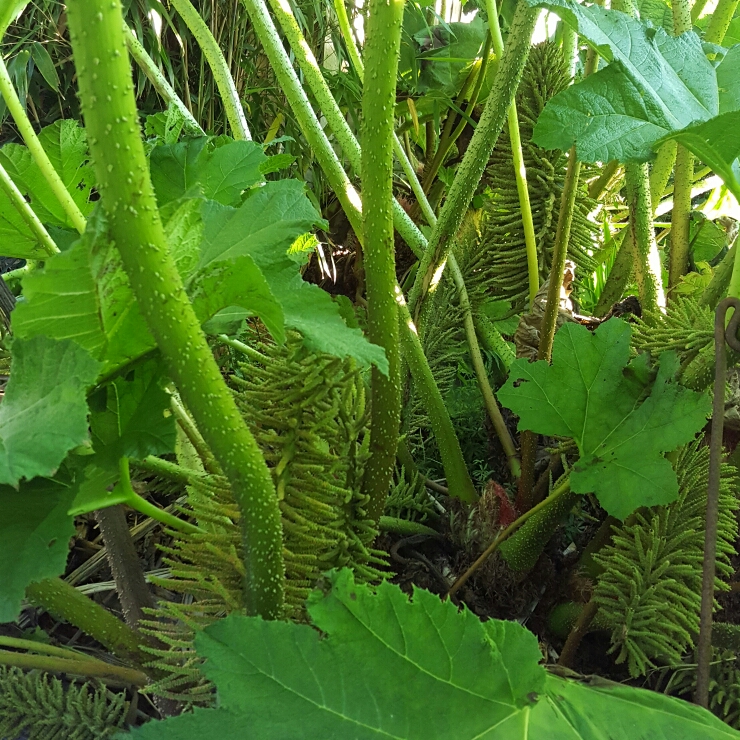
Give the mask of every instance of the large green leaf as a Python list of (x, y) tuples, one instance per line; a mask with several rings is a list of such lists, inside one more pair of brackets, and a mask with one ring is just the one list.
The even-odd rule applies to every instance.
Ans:
[(551, 366), (545, 361), (530, 363), (524, 359), (516, 360), (511, 366), (508, 380), (498, 393), (500, 402), (519, 416), (519, 428), (547, 435), (574, 438), (581, 455), (570, 476), (571, 489), (577, 493), (594, 493), (610, 515), (623, 519), (639, 507), (666, 504), (676, 499), (678, 491), (676, 476), (664, 453), (692, 440), (705, 423), (712, 406), (707, 396), (688, 390), (671, 380), (677, 369), (676, 355), (668, 352), (661, 356), (658, 372), (651, 388), (638, 378), (645, 377), (644, 355), (628, 366), (631, 326), (622, 320), (612, 319), (593, 332), (578, 324), (566, 324), (556, 333)]
[(88, 248), (84, 240), (80, 240), (70, 249), (47, 260), (45, 267), (28, 273), (23, 280), (23, 300), (18, 302), (12, 314), (12, 326), (15, 337), (28, 338), (35, 336), (46, 336), (57, 339), (71, 339), (86, 349), (96, 358), (102, 357), (106, 341), (105, 336), (101, 329), (96, 288), (89, 266)]
[(206, 136), (174, 144), (164, 145), (155, 148), (150, 155), (152, 180), (160, 207), (186, 195), (200, 195), (226, 205), (236, 205), (243, 191), (264, 180), (260, 167), (267, 159), (260, 145), (250, 141), (232, 141), (213, 149)]
[[(706, 122), (695, 125), (669, 135), (666, 139), (675, 139), (693, 152), (720, 177), (739, 202), (740, 200), (740, 164), (737, 159), (740, 155), (740, 110), (723, 114)], [(657, 145), (662, 144), (662, 139)]]
[[(701, 707), (654, 692), (634, 688), (593, 677), (584, 681), (565, 680), (548, 674), (543, 700), (539, 701), (530, 713), (528, 733), (518, 737), (536, 740), (554, 737), (572, 740), (730, 740), (738, 738), (740, 734)], [(552, 727), (557, 728), (557, 736), (548, 734)]]
[(23, 259), (43, 259), (48, 256), (48, 252), (40, 245), (34, 234), (25, 222), (4, 191), (0, 190), (0, 242), (2, 246), (3, 255)]
[(176, 436), (175, 421), (170, 411), (171, 396), (163, 387), (167, 380), (160, 360), (151, 360), (138, 366), (128, 376), (117, 378), (97, 392), (90, 400), (92, 439), (96, 457), (103, 457), (117, 462), (120, 457), (142, 459), (149, 455), (159, 455), (173, 452)]
[(269, 256), (273, 253), (279, 261), (284, 259), (289, 248), (298, 237), (322, 223), (320, 216), (306, 195), (305, 186), (296, 180), (283, 180), (267, 183), (255, 192), (237, 209), (231, 208), (212, 202), (205, 203), (202, 210), (204, 233), (201, 249), (200, 268), (217, 261), (231, 259), (244, 254)]
[(180, 275), (186, 280), (196, 271), (200, 258), (200, 247), (203, 235), (203, 224), (201, 216), (201, 208), (204, 201), (200, 198), (183, 199), (173, 211), (165, 224), (165, 232), (168, 244)]
[(341, 357), (352, 356), (363, 365), (374, 364), (387, 373), (387, 362), (383, 349), (366, 341), (360, 329), (350, 329), (341, 317), (338, 307), (326, 292), (302, 280), (298, 264), (286, 253), (295, 239), (319, 223), (320, 218), (305, 194), (304, 186), (297, 181), (284, 180), (268, 183), (254, 193), (236, 210), (213, 202), (205, 204), (203, 210), (204, 232), (200, 265), (204, 266), (246, 255), (250, 256), (263, 273), (271, 291), (282, 307), (286, 326), (301, 332), (307, 348)]
[(637, 5), (639, 13), (639, 17), (643, 20), (649, 20), (656, 26), (660, 26), (669, 33), (673, 34), (673, 15), (671, 7), (663, 0), (638, 0)]
[(11, 377), (0, 410), (0, 484), (17, 486), (20, 480), (53, 475), (69, 451), (88, 440), (88, 433), (86, 392), (97, 376), (100, 366), (85, 349), (70, 341), (59, 341), (45, 337), (35, 337), (27, 340), (15, 339), (12, 346)]
[[(15, 335), (26, 338), (40, 335), (75, 341), (104, 363), (102, 373), (107, 374), (154, 349), (155, 343), (133, 295), (118, 252), (107, 236), (106, 222), (98, 209), (90, 218), (85, 234), (67, 251), (48, 259), (45, 268), (28, 274), (23, 280), (24, 298), (13, 313), (12, 322)], [(185, 200), (173, 213), (165, 228), (173, 256), (184, 279), (189, 281), (188, 288), (197, 315), (203, 323), (227, 306), (238, 304), (252, 314), (260, 317), (279, 341), (284, 335), (282, 309), (271, 293), (263, 276), (249, 256), (204, 267), (195, 276), (203, 227), (200, 211), (202, 199)]]
[(416, 588), (411, 601), (398, 587), (385, 582), (373, 593), (368, 586), (355, 584), (350, 570), (329, 574), (326, 592), (316, 592), (309, 598), (308, 611), (318, 632), (308, 626), (233, 615), (208, 627), (196, 636), (196, 649), (206, 660), (204, 671), (218, 689), (218, 709), (202, 710), (158, 723), (149, 723), (131, 733), (140, 740), (213, 740), (224, 737), (251, 737), (269, 740), (573, 740), (730, 740), (740, 735), (705, 710), (668, 697), (635, 688), (609, 685), (594, 687), (545, 675), (536, 638), (518, 623), (492, 620), (482, 624), (470, 611)]
[[(516, 623), (502, 623), (501, 628), (508, 640), (504, 654), (476, 616), (426, 591), (415, 590), (412, 605), (396, 585), (381, 583), (376, 596), (365, 586), (354, 585), (350, 570), (332, 575), (332, 587), (326, 595), (314, 594), (308, 607), (312, 620), (325, 637), (309, 626), (232, 616), (210, 627), (196, 638), (198, 651), (207, 658), (205, 674), (219, 686), (219, 706), (243, 717), (251, 735), (260, 738), (352, 738), (455, 739), (494, 737), (493, 731), (529, 702), (528, 694), (544, 688), (545, 671), (537, 665), (540, 655), (536, 638)], [(144, 738), (168, 738), (166, 724), (146, 726), (134, 735)], [(526, 662), (523, 667), (529, 679), (525, 685), (516, 679), (516, 663), (505, 662), (513, 652)], [(220, 722), (219, 712), (210, 712), (213, 721)]]
[(104, 363), (103, 372), (107, 372), (138, 357), (155, 346), (132, 293), (117, 251), (107, 237), (102, 212), (98, 210), (89, 218), (87, 231), (69, 250), (48, 259), (44, 269), (31, 272), (23, 280), (24, 300), (17, 305), (12, 317), (13, 334), (20, 337), (46, 336), (57, 339), (72, 339)]
[(676, 37), (618, 11), (604, 9), (597, 5), (586, 6), (570, 0), (527, 0), (531, 5), (552, 10), (582, 35), (609, 64), (602, 70), (553, 97), (542, 113), (535, 127), (533, 141), (546, 148), (567, 150), (575, 143), (578, 158), (585, 161), (635, 160), (644, 161), (651, 157), (653, 144), (661, 137), (700, 121), (709, 120), (731, 104), (732, 94), (718, 85), (718, 73), (704, 53), (700, 39), (693, 31)]
[(417, 90), (421, 92), (432, 90), (442, 90), (453, 96), (461, 84), (460, 76), (477, 56), (486, 37), (487, 24), (479, 14), (472, 21), (428, 26), (414, 35), (414, 39), (424, 51), (419, 52), (421, 68)]
[[(73, 199), (85, 215), (93, 208), (89, 201), (90, 191), (94, 182), (92, 169), (88, 162), (85, 131), (75, 120), (60, 120), (40, 131), (39, 139), (51, 162)], [(28, 149), (20, 144), (7, 144), (0, 149), (0, 162), (29, 202), (36, 214), (43, 223), (69, 227), (73, 226)]]
[(70, 488), (57, 481), (39, 478), (26, 483), (22, 483), (18, 492), (8, 486), (0, 486), (0, 562), (4, 563), (0, 571), (0, 623), (11, 622), (17, 618), (26, 588), (30, 583), (62, 574), (65, 568), (69, 549), (69, 542), (74, 533), (74, 521), (67, 513), (73, 494)]
[(151, 360), (138, 366), (126, 377), (119, 377), (99, 390), (90, 398), (91, 426), (94, 455), (87, 460), (87, 466), (77, 482), (75, 499), (70, 508), (70, 514), (80, 514), (124, 501), (125, 494), (111, 489), (119, 477), (119, 461), (122, 457), (142, 459), (149, 455), (160, 455), (174, 451), (176, 435), (175, 422), (170, 410), (170, 395), (162, 388), (166, 381), (161, 361)]
[(99, 221), (93, 228), (90, 224), (83, 240), (88, 246), (89, 267), (96, 293), (100, 325), (106, 341), (104, 357), (106, 373), (133, 361), (156, 346), (134, 296), (118, 250), (108, 236), (107, 226), (102, 216), (102, 211), (98, 211)]
[[(88, 165), (84, 130), (74, 120), (60, 120), (41, 131), (39, 138), (52, 163), (80, 208), (86, 213), (89, 209), (89, 195), (93, 180), (92, 170)], [(6, 144), (0, 151), (0, 163), (8, 172), (41, 220), (49, 226), (70, 226), (66, 216), (27, 148), (18, 144)], [(40, 246), (34, 234), (20, 215), (4, 191), (0, 191), (0, 241), (4, 255), (27, 259), (42, 259), (48, 256), (46, 250)]]
[(270, 284), (250, 255), (243, 255), (232, 259), (212, 263), (197, 273), (187, 288), (197, 316), (202, 323), (213, 317), (223, 309), (236, 305), (240, 306), (248, 315), (259, 316), (275, 340), (281, 343), (285, 340), (284, 324), (285, 320), (282, 307), (271, 291)]

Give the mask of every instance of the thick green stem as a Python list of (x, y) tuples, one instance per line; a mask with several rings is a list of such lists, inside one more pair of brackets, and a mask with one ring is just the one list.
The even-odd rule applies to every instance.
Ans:
[(450, 495), (471, 504), (478, 499), (478, 495), (468, 472), (456, 434), (443, 399), (427, 361), (413, 321), (407, 306), (401, 297), (399, 301), (399, 312), (401, 348), (414, 380), (423, 406), (427, 412), (440, 453)]
[(691, 9), (691, 15), (692, 23), (696, 23), (703, 11), (707, 4), (708, 0), (695, 0), (695, 1)]
[(133, 30), (126, 25), (126, 41), (129, 52), (132, 58), (142, 70), (160, 96), (169, 104), (176, 108), (190, 128), (203, 134), (205, 133), (192, 114), (179, 97), (166, 79), (141, 43), (137, 39)]
[[(331, 186), (341, 203), (355, 232), (362, 241), (363, 235), (360, 197), (350, 182), (320, 125), (282, 45), (280, 38), (262, 0), (243, 0), (252, 20), (256, 32), (271, 63), (296, 118)], [(427, 362), (407, 310), (402, 305), (399, 317), (403, 351), (423, 395), (433, 407), (430, 416), (434, 433), (442, 452), (442, 461), (448, 481), (468, 500), (475, 500), (477, 495), (464, 463), (460, 447), (446, 409)], [(423, 251), (426, 241), (394, 199), (394, 224), (409, 245)], [(328, 111), (323, 111), (328, 119), (339, 125), (339, 120)], [(358, 162), (357, 169), (361, 169), (359, 145), (357, 151)], [(412, 226), (402, 232), (404, 222)], [(402, 295), (399, 288), (396, 295)]]
[(409, 296), (409, 309), (417, 315), (421, 301), (427, 293), (435, 273), (445, 260), (450, 246), (473, 196), (503, 125), (520, 80), (529, 51), (531, 38), (539, 11), (530, 7), (525, 0), (519, 0), (492, 90), (488, 97), (484, 110), (458, 171), (419, 267), (414, 285)]
[(401, 395), (398, 311), (396, 288), (393, 212), (393, 149), (396, 79), (404, 4), (404, 0), (371, 0), (366, 30), (365, 55), (370, 83), (364, 86), (362, 105), (362, 186), (364, 239), (363, 251), (368, 307), (368, 334), (370, 341), (384, 348), (388, 362), (388, 374), (384, 375), (374, 366), (371, 380), (372, 410), (370, 432), (370, 456), (364, 471), (363, 492), (369, 496), (368, 513), (376, 522), (383, 512), (394, 469), (400, 422)]
[(625, 166), (627, 197), (630, 213), (630, 235), (633, 246), (634, 266), (641, 304), (644, 311), (653, 312), (666, 305), (662, 286), (661, 265), (653, 225), (648, 169), (647, 165), (633, 162)]
[(30, 153), (63, 209), (70, 223), (80, 234), (84, 232), (86, 224), (86, 220), (52, 164), (35, 132), (22, 104), (14, 88), (4, 61), (0, 56), (0, 92)]
[(691, 4), (690, 0), (673, 0), (671, 5), (672, 9), (673, 25), (673, 32), (674, 36), (678, 36), (692, 29), (691, 10)]
[(704, 35), (704, 40), (707, 42), (721, 45), (731, 22), (737, 9), (740, 0), (720, 0), (712, 14), (711, 19)]
[[(648, 164), (630, 162), (625, 165), (625, 175), (628, 205), (630, 212), (629, 227), (633, 248), (635, 275), (643, 310), (653, 312), (665, 306), (665, 296), (663, 292), (661, 263), (654, 232), (652, 198)], [(613, 0), (612, 7), (635, 17), (640, 16), (634, 0)]]
[(686, 274), (689, 266), (690, 236), (691, 196), (694, 158), (691, 152), (680, 144), (677, 150), (674, 177), (674, 197), (671, 221), (671, 234), (669, 276), (669, 293), (677, 286), (682, 276)]
[(210, 66), (234, 139), (241, 140), (252, 140), (242, 105), (237, 92), (229, 67), (219, 46), (211, 31), (200, 15), (198, 11), (189, 0), (171, 0), (172, 4), (187, 26), (199, 45)]
[[(671, 221), (671, 237), (669, 271), (669, 293), (677, 286), (682, 276), (689, 270), (691, 195), (693, 181), (694, 159), (692, 153), (682, 145), (678, 145), (674, 175), (674, 198)], [(673, 0), (672, 4), (674, 36), (678, 36), (692, 29), (689, 0)]]
[[(508, 460), (514, 477), (518, 477), (520, 468), (515, 446), (504, 422), (484, 366), (473, 320), (471, 307), (463, 277), (454, 255), (450, 253), (449, 266), (459, 292), (461, 306), (463, 310), (466, 335), (480, 388), (490, 417)], [(436, 217), (416, 174), (397, 136), (394, 135), (394, 149), (418, 202), (424, 216), (432, 227), (436, 224)], [(354, 51), (353, 57), (359, 77), (364, 80), (363, 64), (353, 39), (350, 37), (348, 44)]]
[(72, 660), (65, 658), (6, 651), (0, 651), (0, 665), (13, 666), (27, 670), (37, 670), (83, 677), (88, 678), (97, 678), (109, 683), (142, 687), (150, 681), (145, 673), (134, 669), (113, 665), (97, 660), (88, 658)]
[(508, 344), (494, 324), (484, 313), (477, 312), (474, 317), (474, 321), (477, 334), (479, 335), (484, 348), (496, 353), (499, 356), (507, 371), (516, 358), (514, 350), (510, 344)]
[[(261, 43), (283, 92), (309, 145), (313, 151), (330, 185), (340, 202), (358, 238), (362, 238), (361, 200), (358, 194), (352, 185), (337, 156), (330, 144), (313, 110), (306, 94), (292, 66), (273, 22), (263, 0), (243, 0), (254, 27), (255, 32)], [(360, 168), (358, 146), (357, 169)]]
[(286, 38), (320, 110), (325, 115), (342, 150), (358, 174), (360, 170), (360, 160), (359, 145), (340, 110), (324, 79), (313, 52), (302, 33), (288, 0), (269, 0), (270, 7)]
[(569, 240), (573, 217), (580, 173), (580, 162), (577, 161), (575, 147), (570, 150), (568, 165), (564, 182), (554, 246), (553, 251), (546, 306), (541, 326), (538, 353), (538, 360), (550, 360), (560, 302), (560, 296)]
[[(361, 239), (362, 228), (350, 210), (359, 208), (359, 199), (350, 198), (347, 194), (354, 191), (315, 114), (295, 73), (263, 0), (243, 0), (255, 26), (255, 30), (261, 42), (303, 132), (313, 149), (357, 236)], [(350, 128), (326, 83), (314, 56), (300, 29), (289, 5), (285, 0), (271, 0), (271, 7), (289, 41), (305, 80), (352, 168), (360, 175), (362, 166), (360, 145)], [(426, 240), (414, 223), (394, 199), (392, 204), (394, 224), (400, 235), (416, 254), (422, 254), (426, 245)], [(362, 66), (356, 69), (361, 76)]]
[[(516, 103), (513, 99), (507, 113), (509, 135), (516, 182), (524, 233), (528, 272), (530, 305), (532, 305), (539, 288), (539, 269), (535, 231), (528, 190), (526, 170), (523, 155)], [(490, 31), (496, 56), (501, 59), (503, 55), (504, 45), (499, 22), (498, 9), (495, 0), (486, 0), (486, 6)], [(577, 34), (572, 33), (575, 38), (577, 43)]]
[(677, 145), (675, 141), (668, 141), (661, 146), (658, 150), (650, 172), (650, 195), (654, 213), (661, 199), (666, 191), (667, 186), (674, 168), (677, 151)]
[(68, 622), (92, 637), (118, 657), (142, 666), (151, 659), (151, 655), (143, 651), (141, 646), (145, 641), (142, 636), (100, 605), (61, 579), (46, 579), (30, 584), (26, 590), (26, 597), (33, 605), (41, 607), (58, 619)]
[(248, 613), (273, 618), (279, 614), (283, 599), (284, 566), (282, 555), (282, 528), (278, 502), (270, 472), (225, 383), (183, 287), (182, 281), (169, 251), (157, 208), (139, 128), (130, 67), (126, 51), (122, 13), (119, 0), (71, 0), (68, 5), (68, 17), (83, 110), (102, 203), (108, 219), (110, 233), (118, 250), (139, 308), (156, 340), (171, 375), (204, 438), (231, 483), (232, 492), (242, 512), (242, 530), (245, 565), (245, 599)]
[[(396, 133), (394, 133), (393, 140), (394, 152), (399, 161), (419, 204), (421, 211), (428, 223), (432, 226), (436, 223), (436, 216), (430, 205), (404, 147)], [(360, 81), (364, 82), (364, 65), (358, 48), (352, 35), (343, 0), (333, 0), (339, 20), (340, 26), (352, 63)], [(415, 232), (411, 241), (406, 240), (411, 249), (417, 257), (421, 257), (426, 246), (426, 238), (419, 232), (418, 238)], [(399, 233), (409, 230), (401, 224), (409, 217), (401, 209), (403, 216), (398, 215), (399, 207), (394, 201), (394, 224)], [(341, 125), (334, 110), (333, 118)], [(343, 115), (340, 120), (344, 121)]]
[[(520, 467), (518, 457), (512, 438), (505, 424), (486, 373), (478, 341), (470, 303), (463, 277), (454, 255), (450, 253), (448, 263), (460, 297), (460, 302), (464, 315), (465, 332), (476, 374), (489, 416), (508, 460), (514, 478), (519, 477)], [(415, 172), (397, 136), (394, 135), (394, 147), (395, 153), (407, 177), (424, 216), (433, 228), (437, 220)], [(363, 64), (353, 39), (349, 37), (348, 45), (355, 50), (352, 57), (356, 65), (356, 70), (361, 79), (364, 79)], [(334, 0), (339, 4), (343, 0)]]
[(59, 253), (58, 247), (46, 230), (42, 223), (4, 168), (0, 164), (0, 187), (8, 197), (10, 201), (21, 217), (33, 233), (37, 240), (40, 247), (50, 256)]
[(561, 21), (560, 24), (562, 28), (562, 45), (563, 55), (568, 64), (568, 73), (571, 79), (575, 76), (578, 58), (578, 33), (568, 25)]
[(171, 481), (188, 485), (204, 477), (202, 473), (184, 467), (175, 463), (163, 460), (151, 455), (143, 459), (135, 462), (135, 467), (146, 471), (150, 473), (167, 479)]
[(588, 190), (588, 197), (594, 200), (598, 200), (604, 192), (620, 166), (620, 162), (613, 160), (604, 166), (602, 173), (597, 179), (590, 183)]
[[(626, 230), (619, 238), (621, 244), (605, 285), (594, 312), (596, 316), (602, 316), (607, 313), (613, 304), (621, 299), (632, 273), (634, 260), (633, 253), (634, 248), (630, 231)], [(668, 141), (660, 147), (652, 167), (650, 177), (650, 191), (653, 215), (665, 191), (675, 163), (677, 146), (675, 141)]]

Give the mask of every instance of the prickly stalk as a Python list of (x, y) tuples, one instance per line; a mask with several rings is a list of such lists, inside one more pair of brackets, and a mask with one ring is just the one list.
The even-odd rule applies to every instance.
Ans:
[(417, 276), (409, 297), (409, 308), (414, 316), (418, 315), (421, 301), (429, 290), (434, 274), (447, 257), (448, 249), (460, 225), (477, 187), (503, 125), (523, 72), (529, 51), (531, 38), (539, 12), (531, 7), (523, 0), (518, 1), (498, 71), (482, 115), (457, 173), (418, 269)]
[(244, 424), (201, 330), (167, 246), (154, 195), (139, 128), (129, 60), (125, 44), (121, 6), (119, 0), (69, 0), (68, 19), (84, 117), (103, 208), (108, 218), (110, 235), (120, 253), (133, 292), (184, 401), (227, 477), (242, 511), (245, 564), (245, 600), (248, 612), (270, 618), (278, 615), (283, 597), (282, 529), (276, 494), (268, 469), (255, 440)]
[(393, 215), (393, 146), (396, 79), (404, 4), (403, 0), (371, 0), (365, 49), (366, 71), (363, 97), (362, 150), (364, 255), (368, 304), (369, 340), (385, 348), (389, 364), (387, 378), (374, 367), (372, 373), (371, 456), (366, 467), (363, 482), (363, 491), (370, 496), (369, 514), (376, 520), (382, 514), (394, 467), (400, 422), (401, 396), (398, 316), (398, 298), (395, 294), (396, 284)]

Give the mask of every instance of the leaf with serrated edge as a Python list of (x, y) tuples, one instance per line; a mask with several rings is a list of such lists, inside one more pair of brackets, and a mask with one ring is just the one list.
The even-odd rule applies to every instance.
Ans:
[(123, 502), (127, 493), (112, 488), (119, 478), (119, 462), (122, 457), (142, 459), (150, 455), (163, 455), (174, 451), (176, 438), (175, 420), (170, 410), (171, 397), (163, 387), (166, 380), (161, 360), (150, 360), (137, 366), (130, 378), (119, 377), (90, 396), (89, 403), (91, 412), (90, 419), (94, 456), (87, 458), (88, 465), (76, 485), (77, 492), (69, 513), (77, 515)]
[(387, 361), (383, 349), (368, 342), (359, 329), (349, 329), (329, 295), (316, 286), (303, 281), (298, 265), (286, 254), (293, 242), (320, 222), (320, 218), (306, 196), (303, 184), (291, 179), (269, 183), (255, 192), (236, 210), (209, 201), (203, 206), (204, 236), (201, 255), (202, 266), (248, 254), (262, 271), (274, 296), (282, 306), (286, 326), (301, 331), (307, 348), (341, 357), (352, 356), (365, 366), (373, 364), (387, 374)]
[[(367, 586), (355, 585), (350, 571), (331, 574), (331, 589), (325, 596), (315, 595), (309, 603), (309, 613), (324, 637), (308, 626), (232, 616), (208, 628), (195, 639), (198, 651), (208, 659), (203, 670), (218, 685), (220, 707), (243, 716), (254, 738), (394, 738), (400, 740), (439, 740), (494, 737), (493, 730), (528, 702), (527, 693), (513, 694), (509, 674), (515, 667), (505, 665), (498, 649), (476, 616), (426, 591), (415, 590), (412, 603), (397, 587), (384, 582), (375, 595)], [(543, 688), (544, 670), (537, 666), (540, 656), (536, 638), (517, 624), (509, 627), (522, 644), (521, 655), (537, 669), (529, 686), (518, 686), (535, 692)]]
[(529, 737), (533, 739), (551, 739), (550, 728), (557, 726), (567, 726), (569, 733), (562, 735), (563, 740), (736, 740), (740, 734), (706, 710), (688, 702), (679, 700), (654, 691), (642, 690), (592, 677), (588, 682), (571, 681), (548, 674), (544, 698), (531, 709), (529, 720)]
[(176, 432), (174, 418), (170, 412), (171, 396), (163, 387), (167, 380), (161, 360), (152, 360), (138, 365), (129, 378), (118, 377), (99, 392), (107, 396), (105, 408), (97, 411), (91, 399), (91, 426), (93, 438), (93, 448), (97, 455), (104, 455), (116, 461), (121, 457), (142, 459), (149, 455), (161, 455), (174, 451)]
[(0, 484), (17, 485), (21, 479), (52, 475), (70, 450), (86, 442), (88, 435), (86, 391), (96, 379), (100, 366), (85, 349), (70, 341), (59, 341), (43, 337), (36, 337), (27, 340), (15, 339), (11, 349), (12, 355), (11, 374), (0, 410)]
[(77, 516), (128, 501), (128, 492), (120, 489), (116, 484), (120, 477), (119, 470), (115, 467), (98, 467), (92, 457), (93, 461), (80, 473), (73, 487), (73, 496), (67, 513), (71, 516)]
[(262, 272), (249, 255), (242, 255), (231, 260), (212, 263), (195, 275), (188, 286), (188, 290), (196, 315), (202, 324), (223, 309), (233, 306), (244, 308), (248, 315), (259, 316), (275, 340), (281, 344), (285, 339), (283, 311), (280, 304), (272, 292), (269, 284)]
[(106, 373), (138, 357), (156, 346), (140, 313), (117, 251), (107, 238), (101, 210), (96, 210), (89, 219), (86, 232), (69, 250), (48, 259), (43, 270), (33, 271), (23, 278), (24, 301), (19, 303), (13, 313), (12, 324), (15, 336), (27, 338), (41, 335), (59, 339), (71, 339), (82, 346), (103, 363), (102, 371)]
[[(89, 197), (93, 181), (92, 168), (87, 164), (88, 156), (84, 129), (75, 120), (61, 120), (41, 130), (39, 139), (50, 160), (76, 204), (85, 216), (91, 209)], [(41, 221), (59, 226), (73, 226), (28, 149), (20, 144), (7, 144), (0, 149), (0, 162), (29, 202), (34, 211)]]
[(551, 9), (587, 40), (609, 64), (606, 68), (561, 92), (549, 101), (535, 127), (533, 140), (541, 146), (566, 150), (575, 143), (578, 159), (586, 161), (645, 161), (651, 157), (654, 143), (664, 136), (700, 121), (708, 120), (731, 105), (732, 96), (719, 84), (717, 71), (705, 55), (699, 36), (691, 31), (676, 37), (619, 11), (607, 10), (595, 5), (585, 6), (571, 0), (527, 0), (530, 5)]
[(225, 205), (236, 205), (242, 192), (255, 184), (265, 181), (260, 167), (267, 159), (261, 145), (250, 141), (234, 141), (217, 148), (212, 153), (202, 171), (199, 180), (202, 186), (204, 197), (214, 200)]
[(261, 146), (252, 141), (230, 141), (214, 149), (210, 149), (206, 136), (178, 143), (156, 147), (150, 155), (152, 179), (158, 202), (160, 207), (189, 194), (197, 194), (226, 205), (236, 205), (243, 191), (264, 180), (260, 167), (267, 159)]
[(85, 348), (96, 358), (101, 358), (106, 342), (100, 325), (99, 308), (94, 281), (89, 266), (88, 251), (84, 241), (79, 241), (67, 251), (48, 259), (44, 268), (32, 271), (25, 276), (22, 281), (24, 300), (18, 303), (11, 316), (13, 332), (16, 337), (27, 338), (41, 335), (59, 339), (70, 339)]
[(594, 493), (604, 508), (613, 516), (623, 519), (639, 507), (670, 503), (678, 493), (676, 475), (663, 454), (691, 441), (704, 425), (712, 406), (707, 396), (686, 389), (671, 381), (677, 369), (675, 354), (665, 353), (660, 359), (660, 367), (650, 395), (643, 401), (643, 386), (624, 372), (629, 362), (630, 325), (620, 319), (610, 319), (592, 333), (578, 324), (566, 324), (556, 333), (551, 366), (543, 360), (532, 364), (521, 358), (511, 365), (509, 379), (497, 394), (501, 403), (519, 416), (519, 430), (527, 429), (541, 434), (574, 438), (581, 455), (570, 476), (570, 488), (577, 493)]
[(30, 583), (61, 575), (65, 569), (69, 548), (69, 542), (75, 532), (73, 518), (66, 513), (73, 494), (70, 488), (57, 481), (42, 479), (22, 483), (19, 492), (7, 486), (0, 486), (0, 561), (4, 564), (0, 571), (0, 623), (13, 622), (18, 616), (26, 588)]
[(666, 140), (674, 139), (689, 149), (719, 175), (737, 200), (740, 201), (740, 145), (740, 137), (738, 133), (740, 126), (740, 110), (724, 114), (705, 122), (692, 126), (670, 135), (655, 144), (656, 148)]
[(623, 686), (593, 687), (546, 675), (539, 663), (541, 657), (536, 638), (518, 623), (495, 620), (482, 623), (471, 613), (418, 588), (410, 601), (398, 587), (385, 582), (373, 593), (367, 585), (355, 585), (351, 571), (331, 572), (325, 593), (316, 592), (309, 598), (309, 614), (322, 635), (307, 626), (233, 615), (196, 635), (196, 650), (206, 659), (204, 673), (217, 684), (219, 707), (138, 727), (132, 734), (135, 740), (219, 740), (223, 737), (268, 740), (510, 740), (723, 740), (737, 740), (740, 735), (705, 710), (653, 692)]

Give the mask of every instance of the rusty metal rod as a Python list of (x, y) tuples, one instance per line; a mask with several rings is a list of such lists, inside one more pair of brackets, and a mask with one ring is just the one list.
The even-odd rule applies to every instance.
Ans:
[[(716, 547), (718, 520), (718, 504), (723, 446), (724, 404), (726, 373), (726, 363), (725, 342), (735, 351), (740, 351), (737, 333), (740, 322), (740, 300), (729, 296), (718, 304), (715, 314), (714, 332), (715, 346), (715, 372), (714, 391), (706, 514), (699, 639), (697, 645), (697, 678), (694, 702), (708, 709), (711, 653), (712, 622), (716, 568)], [(730, 320), (726, 325), (726, 313), (731, 307), (734, 311)]]

